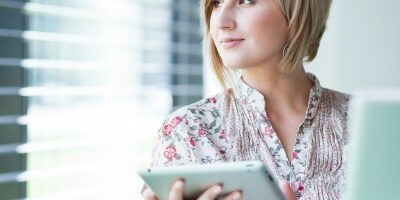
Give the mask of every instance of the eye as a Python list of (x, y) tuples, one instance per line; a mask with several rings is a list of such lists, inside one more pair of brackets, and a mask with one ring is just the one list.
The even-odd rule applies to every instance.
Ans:
[(253, 4), (254, 2), (254, 0), (239, 0), (239, 4), (246, 4), (244, 5), (249, 4)]
[(212, 2), (213, 8), (217, 8), (220, 7), (221, 1), (219, 0), (212, 0)]

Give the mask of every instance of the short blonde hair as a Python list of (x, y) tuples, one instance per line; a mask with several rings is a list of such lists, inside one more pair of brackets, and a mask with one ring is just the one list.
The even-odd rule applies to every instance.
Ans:
[[(331, 2), (331, 0), (275, 0), (285, 17), (288, 25), (288, 39), (286, 45), (284, 54), (280, 64), (282, 71), (290, 73), (305, 59), (305, 61), (310, 62), (316, 57), (321, 39), (326, 28), (326, 22), (328, 18)], [(202, 15), (203, 23), (203, 43), (206, 53), (208, 53), (210, 57), (210, 61), (216, 76), (219, 81), (224, 88), (227, 88), (227, 80), (232, 76), (232, 71), (224, 66), (221, 58), (210, 34), (210, 20), (213, 7), (212, 0), (201, 0), (200, 7), (200, 11)]]

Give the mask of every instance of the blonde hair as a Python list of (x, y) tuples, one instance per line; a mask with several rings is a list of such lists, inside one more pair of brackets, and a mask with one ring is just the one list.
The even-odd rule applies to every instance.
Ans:
[[(288, 26), (288, 37), (283, 56), (280, 65), (283, 72), (291, 73), (295, 68), (297, 66), (302, 63), (304, 59), (308, 62), (312, 61), (316, 57), (321, 39), (326, 28), (326, 22), (328, 18), (331, 2), (331, 0), (275, 0), (286, 18)], [(221, 58), (215, 46), (212, 38), (210, 34), (210, 20), (213, 7), (212, 0), (201, 0), (200, 7), (200, 11), (202, 15), (203, 23), (203, 43), (206, 53), (208, 53), (210, 57), (210, 61), (216, 76), (220, 83), (225, 88), (227, 88), (227, 81), (232, 77), (232, 71), (224, 66)]]

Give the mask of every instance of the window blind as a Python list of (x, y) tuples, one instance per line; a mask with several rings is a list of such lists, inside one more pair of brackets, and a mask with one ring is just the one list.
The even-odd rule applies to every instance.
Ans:
[(201, 36), (199, 29), (198, 1), (190, 0), (130, 0), (108, 1), (80, 0), (34, 0), (28, 1), (18, 0), (0, 0), (0, 199), (139, 199), (139, 191), (142, 183), (135, 173), (135, 168), (146, 167), (150, 160), (150, 152), (158, 129), (166, 114), (184, 105), (201, 99), (203, 94)]

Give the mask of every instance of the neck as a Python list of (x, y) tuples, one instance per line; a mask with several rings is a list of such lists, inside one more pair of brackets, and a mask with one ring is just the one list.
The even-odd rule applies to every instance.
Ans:
[(267, 106), (269, 110), (276, 108), (283, 109), (293, 109), (297, 111), (302, 112), (307, 108), (310, 89), (312, 88), (312, 81), (308, 77), (302, 65), (296, 67), (295, 71), (293, 73), (289, 74), (280, 71), (277, 67), (271, 68), (251, 68), (243, 69), (242, 78), (245, 83), (261, 92), (264, 97)]

